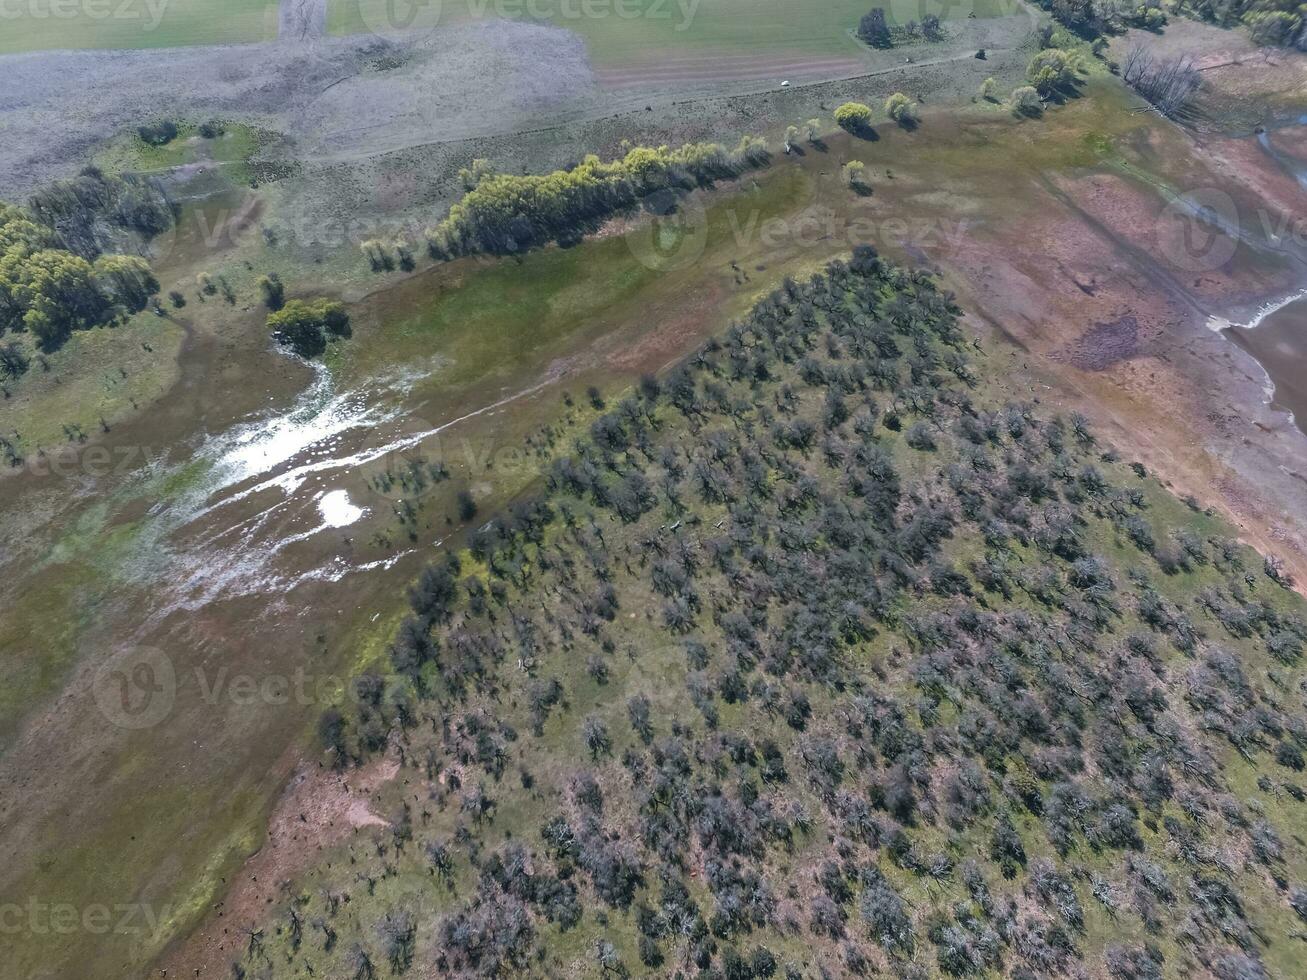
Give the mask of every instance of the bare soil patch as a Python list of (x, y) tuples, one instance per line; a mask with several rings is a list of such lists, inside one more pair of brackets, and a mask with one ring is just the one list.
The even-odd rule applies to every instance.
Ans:
[(1103, 371), (1122, 361), (1128, 360), (1140, 355), (1139, 323), (1135, 316), (1126, 314), (1113, 320), (1096, 322), (1066, 349), (1066, 359), (1081, 371)]
[(181, 943), (162, 963), (167, 976), (225, 977), (228, 963), (243, 950), (248, 930), (265, 920), (267, 907), (283, 897), (293, 878), (322, 858), (322, 852), (347, 840), (365, 826), (385, 826), (387, 821), (373, 810), (372, 800), (380, 787), (394, 779), (400, 769), (397, 759), (380, 758), (360, 768), (341, 773), (309, 762), (300, 762), (271, 816), (263, 846), (249, 857), (232, 880), (224, 897), (211, 908), (202, 925)]

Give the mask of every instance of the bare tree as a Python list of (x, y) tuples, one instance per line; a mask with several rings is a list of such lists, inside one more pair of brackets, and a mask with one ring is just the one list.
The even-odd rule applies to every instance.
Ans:
[(1182, 116), (1201, 83), (1201, 77), (1189, 56), (1173, 59), (1157, 59), (1139, 43), (1128, 49), (1122, 61), (1121, 74), (1124, 81), (1133, 88), (1163, 115), (1173, 119)]

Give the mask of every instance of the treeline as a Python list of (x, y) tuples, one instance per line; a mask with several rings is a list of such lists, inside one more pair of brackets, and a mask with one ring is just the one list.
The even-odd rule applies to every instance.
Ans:
[(922, 40), (932, 42), (944, 40), (945, 34), (940, 17), (935, 14), (924, 14), (920, 21), (912, 20), (890, 27), (883, 7), (877, 7), (872, 9), (860, 19), (856, 33), (857, 37), (873, 47), (884, 49), (892, 47), (897, 43), (911, 43)]
[(242, 938), (233, 978), (312, 976), (694, 976), (714, 980), (844, 977), (1206, 977), (1247, 980), (1291, 974), (1307, 909), (1307, 851), (1296, 829), (1305, 817), (1304, 604), (1218, 521), (1169, 497), (1140, 464), (1127, 469), (1081, 417), (999, 397), (973, 362), (955, 302), (925, 273), (897, 268), (862, 247), (805, 282), (787, 282), (664, 378), (648, 377), (612, 407), (550, 472), (547, 490), (472, 531), (462, 552), (432, 563), (413, 585), (387, 660), (355, 679), (352, 702), (324, 713), (319, 732), (329, 760), (342, 768), (387, 750), (403, 770), (368, 799), (387, 820), (328, 852), (259, 923), (228, 923)]
[(481, 160), (463, 175), (469, 191), (442, 222), (427, 232), (429, 251), (437, 259), (476, 253), (512, 254), (554, 242), (575, 242), (615, 215), (636, 207), (642, 200), (660, 191), (684, 192), (732, 178), (748, 169), (764, 165), (769, 157), (764, 140), (747, 137), (732, 151), (716, 143), (689, 143), (677, 149), (635, 147), (619, 159), (607, 163), (590, 154), (578, 166), (544, 175), (493, 174)]
[(1165, 26), (1170, 12), (1226, 28), (1245, 27), (1257, 44), (1290, 47), (1307, 52), (1307, 22), (1302, 5), (1293, 0), (1235, 0), (1219, 3), (1214, 0), (1182, 0), (1164, 5), (1160, 0), (1145, 0), (1141, 3), (1125, 0), (1105, 4), (1097, 0), (1037, 0), (1038, 5), (1052, 14), (1057, 21), (1087, 39), (1119, 33), (1127, 26), (1155, 31)]
[(1188, 16), (1224, 27), (1243, 25), (1248, 29), (1253, 40), (1260, 44), (1291, 47), (1307, 52), (1307, 23), (1302, 5), (1292, 0), (1234, 0), (1228, 3), (1218, 3), (1213, 0), (1182, 0), (1176, 7)]
[(156, 181), (134, 175), (108, 175), (90, 166), (73, 179), (54, 182), (32, 195), (27, 208), (34, 220), (47, 226), (55, 233), (60, 247), (89, 260), (105, 252), (121, 249), (125, 239), (149, 240), (172, 227), (175, 217), (173, 206)]
[[(105, 325), (144, 308), (159, 286), (145, 259), (121, 255), (99, 255), (93, 262), (67, 249), (58, 231), (34, 219), (31, 213), (0, 202), (0, 337), (9, 332), (30, 334), (41, 349), (48, 351), (58, 348), (73, 331)], [(10, 375), (26, 369), (26, 358), (11, 344), (3, 368)]]

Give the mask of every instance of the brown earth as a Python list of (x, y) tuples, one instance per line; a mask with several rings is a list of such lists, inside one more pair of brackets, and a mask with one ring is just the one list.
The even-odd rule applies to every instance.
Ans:
[(1289, 49), (1256, 46), (1244, 31), (1228, 30), (1181, 17), (1173, 17), (1159, 34), (1132, 28), (1111, 41), (1110, 55), (1119, 62), (1132, 45), (1141, 44), (1161, 58), (1190, 58), (1203, 74), (1203, 87), (1197, 102), (1201, 117), (1200, 128), (1250, 133), (1256, 125), (1272, 125), (1278, 120), (1293, 118), (1307, 91), (1307, 66), (1299, 54)]
[[(362, 827), (387, 825), (387, 820), (373, 811), (370, 801), (382, 784), (392, 781), (399, 771), (398, 759), (380, 758), (347, 773), (306, 762), (298, 762), (269, 820), (266, 836), (259, 850), (249, 857), (229, 886), (224, 898), (212, 906), (203, 926), (191, 935), (173, 961), (186, 966), (161, 967), (160, 975), (183, 975), (222, 976), (229, 963), (246, 949), (250, 929), (258, 927), (270, 905), (287, 897), (287, 891), (294, 877), (313, 864), (328, 849), (352, 838)], [(297, 746), (286, 754), (289, 762), (301, 754)]]

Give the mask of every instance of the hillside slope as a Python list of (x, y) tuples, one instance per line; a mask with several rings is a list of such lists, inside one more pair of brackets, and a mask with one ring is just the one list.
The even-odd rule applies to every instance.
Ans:
[(667, 378), (646, 381), (593, 426), (590, 438), (555, 464), (549, 490), (475, 532), (462, 552), (432, 565), (410, 591), (412, 609), (387, 662), (356, 680), (353, 700), (321, 719), (328, 762), (344, 768), (388, 752), (401, 767), (368, 804), (383, 817), (285, 886), (283, 901), (243, 932), (232, 923), (236, 977), (435, 975), (803, 977), (869, 975), (1293, 976), (1307, 912), (1304, 676), (1302, 599), (1218, 520), (1173, 498), (1137, 464), (1128, 468), (1077, 419), (1052, 417), (1034, 403), (1003, 403), (952, 302), (926, 274), (892, 267), (864, 248), (805, 283), (788, 284)]

